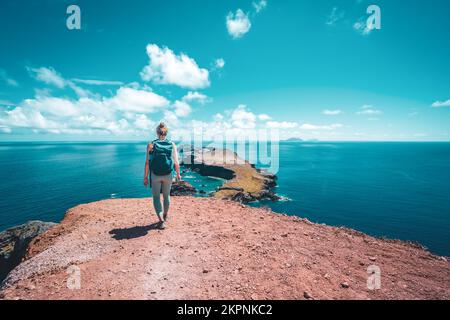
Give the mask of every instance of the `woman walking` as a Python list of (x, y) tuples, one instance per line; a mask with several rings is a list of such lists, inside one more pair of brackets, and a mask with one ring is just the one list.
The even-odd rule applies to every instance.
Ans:
[[(158, 138), (147, 145), (147, 149), (144, 174), (144, 186), (149, 185), (149, 174), (150, 176), (150, 185), (152, 190), (153, 204), (156, 213), (160, 223), (160, 228), (164, 230), (168, 216), (170, 204), (170, 193), (174, 171), (175, 171), (177, 180), (181, 180), (180, 170), (176, 145), (167, 139), (168, 129), (166, 125), (162, 122), (156, 127), (156, 134)], [(163, 197), (163, 204), (162, 206), (160, 196), (162, 191)]]

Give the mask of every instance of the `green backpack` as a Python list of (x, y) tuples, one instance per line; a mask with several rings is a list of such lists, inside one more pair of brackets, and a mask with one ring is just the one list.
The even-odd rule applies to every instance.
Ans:
[(171, 141), (165, 140), (159, 140), (159, 139), (152, 142), (153, 146), (153, 150), (151, 154), (150, 161), (150, 170), (156, 175), (167, 175), (172, 173), (173, 169), (173, 161), (172, 157), (173, 145)]

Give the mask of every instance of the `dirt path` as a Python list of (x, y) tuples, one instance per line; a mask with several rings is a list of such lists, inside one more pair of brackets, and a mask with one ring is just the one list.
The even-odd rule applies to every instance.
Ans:
[[(450, 264), (445, 258), (434, 256), (420, 248), (402, 242), (381, 240), (350, 230), (314, 224), (304, 220), (271, 213), (264, 209), (254, 209), (232, 202), (208, 198), (173, 197), (172, 215), (166, 230), (158, 230), (155, 225), (156, 219), (152, 212), (150, 199), (116, 199), (81, 205), (69, 211), (62, 223), (35, 240), (30, 247), (29, 258), (11, 273), (0, 295), (8, 299), (250, 299), (450, 299)], [(367, 267), (377, 265), (381, 271), (381, 290), (367, 289)], [(73, 279), (72, 264), (80, 270), (81, 288), (67, 289), (67, 279)]]

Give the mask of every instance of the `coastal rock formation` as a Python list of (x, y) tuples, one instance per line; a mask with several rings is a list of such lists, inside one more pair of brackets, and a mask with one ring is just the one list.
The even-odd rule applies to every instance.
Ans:
[(170, 191), (171, 196), (188, 196), (193, 195), (198, 192), (197, 191), (189, 182), (185, 181), (176, 181), (172, 183), (171, 193)]
[(55, 225), (55, 223), (36, 221), (27, 222), (29, 223), (14, 227), (0, 233), (0, 284), (10, 271), (22, 261), (25, 256), (28, 245), (32, 239), (46, 231), (51, 227)]
[[(68, 211), (62, 222), (30, 242), (27, 259), (11, 271), (0, 290), (0, 299), (403, 299), (450, 299), (450, 264), (446, 258), (431, 254), (419, 246), (400, 241), (375, 238), (353, 230), (312, 223), (305, 219), (273, 213), (266, 209), (247, 207), (235, 202), (212, 198), (172, 197), (170, 218), (166, 230), (158, 230), (150, 199), (113, 199), (80, 205)], [(371, 279), (378, 274), (380, 280)]]
[(236, 153), (229, 150), (214, 148), (194, 148), (190, 146), (184, 146), (181, 151), (182, 157), (181, 164), (186, 167), (205, 176), (213, 176), (228, 180), (228, 181), (211, 195), (219, 199), (231, 200), (243, 203), (247, 203), (262, 200), (269, 200), (276, 201), (281, 199), (272, 190), (276, 185), (276, 176), (263, 170), (258, 169), (252, 164), (245, 160), (240, 158)]

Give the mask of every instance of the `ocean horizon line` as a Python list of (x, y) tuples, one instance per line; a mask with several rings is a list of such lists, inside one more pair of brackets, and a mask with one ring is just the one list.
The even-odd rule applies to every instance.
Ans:
[[(299, 139), (294, 141), (292, 140), (287, 139), (283, 140), (278, 140), (278, 142), (285, 143), (450, 143), (450, 140), (306, 140), (308, 139), (303, 140)], [(19, 143), (44, 143), (48, 144), (55, 143), (137, 143), (146, 143), (151, 140), (1, 140), (0, 144)], [(223, 142), (229, 142), (242, 143), (241, 141), (231, 140), (223, 140)], [(204, 140), (203, 143), (213, 143), (218, 141), (208, 140)], [(254, 142), (258, 142), (258, 140), (254, 141), (252, 140), (250, 141), (244, 141), (244, 143)], [(272, 142), (269, 140), (259, 140), (259, 142)], [(177, 142), (180, 140), (172, 140)]]

